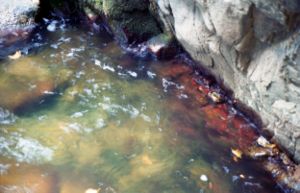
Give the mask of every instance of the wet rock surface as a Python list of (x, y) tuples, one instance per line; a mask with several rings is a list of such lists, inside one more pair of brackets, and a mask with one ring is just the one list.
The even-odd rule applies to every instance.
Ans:
[(83, 0), (84, 7), (87, 14), (93, 12), (97, 14), (102, 13), (109, 21), (111, 27), (118, 40), (122, 43), (129, 43), (140, 42), (144, 41), (153, 36), (160, 34), (161, 30), (157, 22), (152, 15), (149, 9), (149, 1), (131, 0)]
[(192, 0), (183, 1), (179, 0), (170, 1), (164, 0), (155, 1), (158, 13), (164, 24), (164, 28), (174, 33), (177, 39), (196, 61), (207, 67), (211, 72), (233, 90), (236, 97), (256, 111), (262, 118), (263, 128), (272, 134), (277, 142), (291, 154), (295, 160), (300, 161), (300, 140), (299, 135), (300, 129), (299, 125), (300, 109), (299, 67), (300, 61), (299, 53), (300, 43), (299, 23), (300, 19), (300, 6), (298, 0), (291, 0), (287, 2), (277, 1), (250, 0), (244, 1), (222, 1), (216, 0), (212, 1)]
[(0, 59), (12, 53), (17, 49), (15, 45), (27, 39), (35, 26), (34, 19), (35, 14), (37, 11), (39, 3), (39, 0), (12, 0), (8, 1), (4, 0), (1, 0), (0, 3), (1, 4), (0, 9), (0, 49), (1, 47), (0, 55)]

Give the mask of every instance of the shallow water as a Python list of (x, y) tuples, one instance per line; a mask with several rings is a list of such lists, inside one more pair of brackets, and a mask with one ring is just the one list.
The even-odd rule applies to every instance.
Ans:
[(256, 127), (240, 113), (229, 104), (215, 104), (206, 97), (210, 89), (221, 92), (217, 85), (213, 84), (190, 66), (186, 58), (182, 56), (170, 61), (156, 61), (152, 59), (141, 58), (136, 55), (127, 53), (123, 50), (111, 39), (100, 34), (71, 27), (49, 32), (41, 37), (38, 33), (34, 40), (36, 47), (31, 53), (16, 60), (1, 61), (0, 70), (0, 193), (22, 192), (51, 193), (84, 193), (88, 188), (98, 189), (100, 193), (104, 192), (135, 193), (207, 193), (256, 193), (281, 192), (270, 175), (263, 171), (259, 163), (249, 160), (236, 160), (231, 153), (231, 148), (244, 148), (252, 144), (257, 137)]

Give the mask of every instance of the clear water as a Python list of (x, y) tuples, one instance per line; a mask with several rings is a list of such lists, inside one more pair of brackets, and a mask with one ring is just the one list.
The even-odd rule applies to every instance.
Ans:
[[(262, 170), (259, 163), (246, 159), (234, 161), (230, 148), (243, 148), (251, 144), (256, 138), (255, 127), (233, 108), (229, 105), (208, 103), (206, 96), (198, 90), (193, 81), (205, 80), (182, 59), (178, 58), (170, 61), (158, 61), (140, 58), (132, 54), (125, 53), (114, 41), (100, 34), (74, 28), (64, 28), (44, 35), (41, 41), (32, 44), (37, 47), (33, 52), (16, 60), (2, 61), (0, 67), (0, 158), (0, 193), (84, 193), (88, 188), (96, 189), (101, 193), (260, 193), (274, 193), (280, 191), (270, 176)], [(41, 39), (37, 33), (35, 39)]]

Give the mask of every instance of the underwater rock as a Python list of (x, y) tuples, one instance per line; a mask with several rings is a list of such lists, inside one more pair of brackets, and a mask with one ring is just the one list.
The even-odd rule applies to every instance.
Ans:
[(42, 170), (37, 167), (34, 167), (29, 165), (25, 165), (15, 166), (18, 164), (15, 164), (10, 167), (8, 172), (4, 175), (5, 177), (1, 176), (0, 185), (0, 192), (3, 193), (25, 193), (32, 192), (45, 193), (58, 192), (55, 178), (51, 175)]
[(146, 46), (150, 52), (154, 54), (158, 59), (168, 59), (172, 58), (177, 54), (179, 49), (174, 38), (171, 34), (160, 34), (158, 35), (153, 37), (146, 42)]
[(24, 105), (35, 103), (39, 103), (43, 98), (48, 96), (55, 95), (55, 89), (56, 89), (64, 84), (70, 75), (69, 71), (62, 70), (58, 73), (54, 74), (48, 69), (46, 67), (47, 64), (43, 61), (32, 60), (28, 55), (27, 57), (21, 58), (17, 60), (9, 61), (7, 65), (3, 67), (4, 73), (0, 78), (0, 106), (12, 111), (15, 111), (19, 109)]

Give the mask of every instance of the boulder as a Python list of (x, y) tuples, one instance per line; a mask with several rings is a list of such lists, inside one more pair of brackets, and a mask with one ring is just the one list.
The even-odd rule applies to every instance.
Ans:
[(163, 28), (171, 32), (193, 58), (204, 66), (228, 87), (234, 90), (235, 97), (254, 110), (262, 119), (262, 128), (272, 134), (274, 139), (291, 154), (296, 161), (300, 162), (300, 78), (300, 5), (298, 0), (290, 0), (286, 1), (274, 0), (186, 0), (161, 0), (155, 1), (151, 0), (151, 4), (156, 4), (157, 12), (163, 24)]
[[(35, 106), (37, 108), (36, 104), (40, 104), (44, 99), (53, 97), (57, 96), (57, 92), (60, 88), (64, 88), (67, 84), (68, 79), (69, 79), (72, 72), (65, 68), (60, 69), (59, 71), (54, 74), (49, 68), (50, 63), (38, 58), (34, 58), (34, 56), (29, 56), (23, 57), (16, 60), (7, 61), (0, 69), (0, 107), (16, 113), (22, 112), (27, 107)], [(5, 115), (5, 117), (9, 118), (9, 115)], [(0, 115), (2, 114), (0, 111)], [(1, 117), (0, 120), (1, 123)]]
[(39, 5), (39, 0), (0, 0), (0, 14), (1, 12), (0, 19), (0, 59), (5, 57), (9, 54), (13, 53), (17, 49), (18, 49), (16, 45), (24, 40), (29, 37), (30, 33), (35, 27), (34, 17)]
[(102, 13), (106, 17), (110, 24), (111, 28), (115, 35), (118, 40), (122, 43), (129, 43), (140, 42), (144, 41), (153, 36), (160, 34), (161, 30), (157, 22), (154, 17), (153, 17), (149, 8), (149, 1), (145, 0), (87, 0), (83, 0), (84, 9), (87, 14), (90, 14), (90, 12)]

